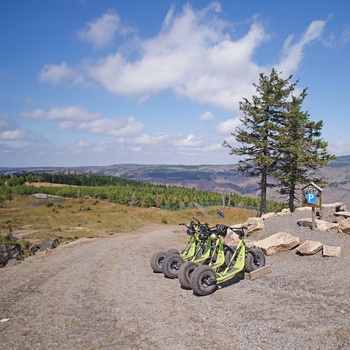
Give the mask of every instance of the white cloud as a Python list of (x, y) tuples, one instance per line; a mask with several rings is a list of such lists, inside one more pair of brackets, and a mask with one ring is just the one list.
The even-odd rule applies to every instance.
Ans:
[[(227, 23), (220, 16), (221, 8), (219, 3), (213, 2), (202, 10), (196, 10), (189, 5), (184, 5), (180, 12), (171, 6), (157, 35), (143, 40), (132, 38), (116, 51), (96, 61), (86, 61), (83, 66), (88, 77), (96, 81), (113, 94), (124, 96), (132, 96), (142, 101), (164, 90), (168, 90), (197, 103), (208, 104), (234, 112), (239, 112), (239, 102), (245, 97), (253, 96), (255, 90), (252, 84), (262, 72), (270, 73), (271, 66), (259, 66), (254, 56), (257, 48), (272, 37), (256, 17), (252, 18), (249, 27), (243, 35), (239, 36), (233, 29), (235, 23)], [(295, 42), (292, 35), (286, 40), (280, 60), (275, 68), (289, 75), (298, 68), (302, 61), (306, 46), (317, 40), (321, 41), (321, 37), (327, 21), (318, 20), (311, 22), (299, 41)], [(80, 33), (81, 38), (92, 43), (97, 47), (103, 47), (112, 41), (117, 31), (120, 33), (125, 27), (116, 13), (110, 11), (88, 24)], [(81, 76), (63, 62), (60, 66), (46, 65), (41, 74), (41, 80), (55, 84), (72, 79), (74, 83), (83, 82)], [(132, 42), (133, 52), (122, 50)]]
[(122, 32), (126, 29), (121, 26), (121, 21), (119, 16), (114, 11), (110, 10), (98, 18), (93, 21), (87, 23), (85, 27), (78, 32), (78, 36), (81, 40), (92, 44), (94, 48), (98, 49), (102, 48), (106, 46), (112, 42), (115, 36), (118, 29)]
[(217, 132), (223, 135), (229, 135), (235, 131), (236, 127), (238, 127), (241, 123), (240, 119), (237, 117), (238, 118), (231, 119), (221, 122), (217, 125), (216, 130)]
[(19, 140), (27, 139), (28, 137), (29, 130), (27, 129), (22, 129), (18, 127), (16, 120), (12, 117), (7, 115), (2, 118), (0, 118), (0, 140), (6, 141)]
[(176, 146), (182, 148), (180, 147), (191, 148), (200, 148), (205, 146), (206, 144), (205, 139), (201, 137), (195, 137), (195, 136), (191, 134), (186, 137), (187, 138), (182, 139), (176, 143)]
[(308, 27), (303, 35), (300, 40), (293, 44), (294, 35), (290, 35), (287, 39), (284, 44), (281, 60), (276, 67), (277, 71), (281, 71), (287, 76), (299, 67), (304, 55), (304, 51), (305, 47), (315, 40), (320, 39), (326, 25), (326, 21), (320, 20), (314, 20)]
[(73, 129), (75, 125), (74, 122), (70, 121), (66, 121), (59, 123), (59, 125), (57, 126), (57, 130), (68, 130)]
[(150, 135), (144, 134), (132, 140), (129, 141), (136, 144), (151, 145), (157, 145), (161, 144), (166, 143), (170, 136), (169, 133), (163, 132), (164, 133), (159, 133), (155, 135)]
[(23, 129), (15, 129), (17, 130), (12, 130), (1, 132), (0, 133), (0, 140), (19, 140), (27, 138), (27, 131)]
[(348, 26), (343, 32), (340, 39), (341, 43), (346, 44), (350, 41), (350, 29)]
[(58, 85), (67, 82), (75, 84), (82, 84), (83, 80), (82, 76), (77, 73), (76, 71), (71, 68), (64, 62), (60, 63), (62, 64), (56, 65), (50, 64), (46, 64), (39, 74), (39, 81), (48, 83), (54, 85)]
[(76, 146), (79, 148), (87, 148), (89, 145), (90, 144), (84, 141), (80, 141), (78, 142), (77, 142)]
[(213, 121), (215, 118), (213, 114), (209, 111), (204, 112), (202, 115), (199, 116), (199, 120), (204, 121)]
[[(67, 107), (52, 107), (50, 110), (46, 111), (42, 109), (37, 109), (33, 111), (29, 112), (25, 112), (21, 113), (21, 117), (26, 118), (42, 120), (67, 120), (65, 121), (93, 120), (101, 118), (101, 115), (97, 113), (92, 113), (88, 111), (84, 108), (80, 106), (69, 106)], [(62, 124), (63, 127), (68, 124)]]
[(218, 20), (217, 13), (221, 8), (217, 6), (209, 6), (203, 11), (195, 11), (189, 6), (184, 6), (181, 13), (176, 14), (173, 6), (166, 17), (159, 35), (139, 43), (139, 59), (130, 60), (119, 52), (107, 56), (88, 68), (89, 75), (101, 83), (108, 91), (122, 95), (133, 95), (144, 99), (162, 90), (170, 89), (181, 95), (198, 102), (211, 104), (231, 110), (236, 110), (238, 102), (249, 85), (249, 92), (252, 80), (256, 78), (260, 70), (251, 58), (258, 45), (267, 38), (261, 25), (253, 23), (248, 33), (236, 41), (231, 40), (228, 33), (225, 29), (227, 26), (225, 22)]
[(331, 154), (333, 154), (338, 156), (349, 155), (350, 153), (350, 141), (330, 141), (328, 145), (327, 151)]
[(143, 124), (139, 122), (133, 117), (125, 117), (117, 119), (106, 119), (106, 118), (80, 123), (78, 127), (79, 130), (84, 130), (92, 134), (111, 136), (118, 136), (118, 137), (137, 134), (143, 129)]

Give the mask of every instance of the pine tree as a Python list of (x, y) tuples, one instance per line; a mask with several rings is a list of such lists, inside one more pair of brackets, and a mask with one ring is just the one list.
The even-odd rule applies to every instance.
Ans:
[(310, 121), (308, 112), (301, 112), (301, 105), (307, 95), (305, 88), (298, 97), (292, 96), (286, 112), (281, 120), (281, 132), (278, 136), (276, 145), (280, 153), (276, 170), (273, 175), (279, 180), (280, 194), (288, 196), (288, 207), (294, 212), (294, 202), (299, 199), (299, 192), (297, 186), (300, 184), (306, 184), (312, 181), (318, 183), (322, 181), (316, 178), (315, 174), (318, 169), (326, 165), (330, 159), (336, 158), (327, 152), (328, 143), (321, 139), (321, 130), (323, 125), (322, 121), (316, 122)]
[(240, 104), (240, 109), (245, 116), (241, 120), (243, 126), (236, 128), (235, 132), (231, 133), (241, 145), (236, 147), (229, 145), (225, 140), (222, 146), (230, 148), (230, 153), (245, 157), (239, 160), (238, 167), (238, 171), (245, 173), (248, 176), (260, 176), (260, 180), (258, 183), (258, 190), (260, 190), (260, 216), (266, 212), (267, 188), (274, 185), (268, 182), (268, 177), (275, 169), (277, 162), (278, 151), (276, 148), (276, 138), (280, 131), (280, 125), (279, 121), (283, 116), (285, 110), (288, 104), (287, 100), (296, 85), (291, 83), (292, 75), (285, 80), (280, 78), (275, 69), (272, 69), (271, 74), (268, 76), (263, 73), (259, 74), (259, 84), (253, 84), (257, 92), (257, 96), (252, 96), (252, 103), (245, 97)]
[(252, 102), (245, 98), (240, 103), (240, 109), (245, 116), (241, 120), (243, 126), (237, 128), (232, 134), (240, 144), (237, 148), (230, 145), (224, 140), (223, 146), (230, 148), (230, 153), (244, 157), (238, 162), (238, 170), (249, 176), (260, 176), (259, 186), (260, 194), (260, 216), (266, 212), (267, 188), (274, 185), (268, 182), (269, 176), (276, 178), (280, 182), (276, 185), (280, 188), (280, 193), (288, 196), (288, 205), (292, 212), (294, 208), (294, 202), (297, 198), (297, 184), (304, 184), (310, 181), (319, 182), (314, 175), (320, 167), (327, 165), (328, 161), (335, 158), (327, 152), (328, 143), (320, 138), (323, 121), (315, 122), (309, 120), (309, 113), (301, 111), (301, 105), (306, 96), (306, 89), (298, 96), (294, 96), (293, 93), (298, 82), (292, 83), (292, 74), (286, 79), (282, 79), (277, 73), (273, 68), (269, 77), (262, 73), (259, 76), (259, 84), (254, 84), (258, 95), (252, 97)]

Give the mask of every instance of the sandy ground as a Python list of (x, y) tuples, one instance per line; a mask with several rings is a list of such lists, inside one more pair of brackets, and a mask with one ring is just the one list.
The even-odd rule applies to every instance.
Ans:
[(350, 308), (349, 293), (350, 287), (349, 268), (350, 237), (337, 237), (343, 241), (342, 258), (324, 258), (319, 254), (309, 257), (298, 256), (293, 250), (266, 258), (272, 267), (272, 272), (256, 280), (236, 279), (223, 283), (215, 293), (202, 297), (194, 296), (191, 290), (182, 290), (177, 279), (167, 279), (161, 274), (152, 273), (149, 262), (150, 256), (157, 250), (182, 246), (187, 234), (177, 226), (150, 226), (135, 232), (97, 239), (77, 241), (72, 244), (62, 245), (48, 253), (29, 258), (16, 266), (0, 269), (0, 330), (1, 348), (6, 349), (217, 349), (350, 349)]

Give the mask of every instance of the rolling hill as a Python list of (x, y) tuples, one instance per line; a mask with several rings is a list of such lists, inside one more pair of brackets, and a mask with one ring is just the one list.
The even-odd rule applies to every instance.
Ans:
[[(68, 167), (64, 168), (60, 167), (54, 167), (0, 168), (0, 174), (7, 174), (24, 172), (81, 173), (115, 176), (154, 183), (207, 190), (222, 193), (237, 193), (246, 196), (256, 197), (260, 194), (256, 191), (258, 178), (250, 178), (243, 175), (237, 171), (237, 165), (170, 165), (138, 164), (116, 164), (107, 166), (94, 166)], [(327, 167), (320, 170), (319, 174), (320, 178), (328, 182), (328, 186), (323, 188), (323, 203), (343, 202), (350, 208), (350, 156), (340, 156), (335, 160), (330, 161)], [(273, 199), (279, 201), (284, 201), (284, 198), (279, 195), (277, 191), (273, 190), (269, 190), (268, 195), (268, 199)]]

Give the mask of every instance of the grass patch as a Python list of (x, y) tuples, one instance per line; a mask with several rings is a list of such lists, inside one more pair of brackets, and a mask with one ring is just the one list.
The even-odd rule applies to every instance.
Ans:
[[(69, 241), (85, 237), (92, 237), (107, 236), (112, 233), (130, 232), (150, 224), (177, 225), (183, 222), (189, 223), (194, 216), (201, 221), (213, 225), (220, 223), (231, 225), (245, 222), (248, 217), (256, 216), (256, 212), (249, 210), (237, 208), (219, 208), (225, 215), (224, 220), (216, 214), (217, 207), (204, 208), (213, 218), (206, 217), (197, 208), (174, 211), (161, 210), (156, 208), (147, 208), (129, 207), (111, 203), (106, 200), (86, 199), (68, 199), (57, 201), (47, 200), (53, 205), (47, 205), (45, 201), (29, 196), (17, 197), (10, 201), (5, 201), (4, 207), (0, 208), (0, 236), (4, 236), (8, 230), (10, 225), (15, 235), (22, 235), (31, 242), (37, 242), (47, 237), (52, 239), (59, 238), (60, 242)], [(90, 209), (81, 211), (82, 207)]]

